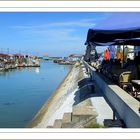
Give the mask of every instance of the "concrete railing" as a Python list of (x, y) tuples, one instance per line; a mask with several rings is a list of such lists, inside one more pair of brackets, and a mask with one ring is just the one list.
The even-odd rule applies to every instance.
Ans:
[(95, 69), (89, 65), (87, 64), (89, 63), (84, 62), (84, 64), (86, 68), (92, 77), (92, 78), (97, 84), (111, 105), (114, 110), (116, 110), (116, 111), (119, 116), (124, 122), (126, 126), (126, 127), (131, 128), (140, 128), (140, 114), (138, 110), (140, 102), (136, 100), (136, 99), (131, 96), (126, 92), (123, 90), (118, 86), (114, 84), (99, 73), (95, 71)]

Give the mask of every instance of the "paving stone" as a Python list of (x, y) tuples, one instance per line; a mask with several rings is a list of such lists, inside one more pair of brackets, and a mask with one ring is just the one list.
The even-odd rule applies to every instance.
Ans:
[(62, 120), (60, 119), (56, 119), (54, 123), (53, 128), (61, 128), (62, 122)]
[(73, 115), (72, 118), (72, 122), (75, 123), (80, 123), (81, 122), (86, 123), (94, 119), (96, 119), (97, 116), (93, 116), (89, 115), (91, 116), (87, 115), (83, 115), (85, 116), (79, 115), (81, 116), (77, 115)]
[(62, 128), (73, 128), (74, 127), (74, 123), (70, 122), (68, 123), (62, 123)]
[(81, 101), (76, 105), (75, 105), (72, 107), (79, 106), (92, 106), (92, 103), (90, 99), (86, 99), (82, 101)]
[(62, 121), (62, 123), (67, 123), (71, 122), (72, 118), (72, 113), (70, 112), (68, 113), (64, 113)]
[(47, 128), (53, 128), (53, 126), (47, 126)]
[(73, 115), (75, 115), (79, 116), (77, 115), (81, 116), (79, 115), (84, 116), (84, 115), (91, 116), (97, 116), (97, 112), (96, 112), (95, 108), (94, 108), (91, 106), (82, 106), (84, 107), (80, 106), (77, 106), (73, 107)]

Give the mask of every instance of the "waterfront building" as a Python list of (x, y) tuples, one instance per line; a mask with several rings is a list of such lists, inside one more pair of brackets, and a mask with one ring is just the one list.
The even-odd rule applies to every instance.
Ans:
[(72, 61), (77, 61), (81, 60), (81, 59), (83, 55), (77, 54), (72, 54), (70, 55), (69, 56), (69, 60)]
[(49, 60), (49, 58), (48, 54), (44, 54), (43, 57), (44, 60)]
[(1, 59), (9, 59), (10, 57), (10, 55), (9, 54), (5, 54), (1, 53), (0, 56)]

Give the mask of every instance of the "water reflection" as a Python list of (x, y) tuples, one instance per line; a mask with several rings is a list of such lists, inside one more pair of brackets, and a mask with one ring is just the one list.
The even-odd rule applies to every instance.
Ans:
[(64, 78), (67, 74), (69, 72), (70, 68), (69, 66), (66, 66), (55, 64), (52, 62), (46, 61), (41, 62), (41, 67), (29, 67), (25, 68), (21, 67), (14, 69), (9, 70), (4, 72), (0, 72), (0, 88), (1, 86), (0, 95), (0, 128), (21, 128), (25, 127), (28, 122), (33, 118), (36, 113), (46, 101), (59, 84)]
[(38, 75), (39, 73), (39, 68), (35, 68), (35, 71)]

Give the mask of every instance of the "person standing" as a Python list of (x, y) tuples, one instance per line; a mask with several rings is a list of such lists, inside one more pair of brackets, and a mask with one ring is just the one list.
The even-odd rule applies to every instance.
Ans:
[(135, 56), (134, 61), (135, 67), (136, 65), (137, 73), (137, 79), (140, 80), (140, 53), (139, 51), (137, 56)]
[(104, 52), (104, 60), (109, 60), (110, 58), (110, 53), (108, 47)]

